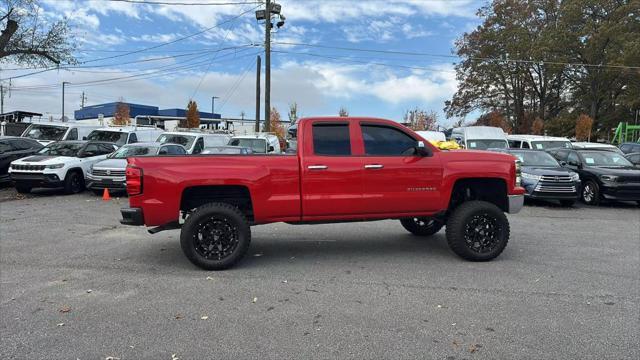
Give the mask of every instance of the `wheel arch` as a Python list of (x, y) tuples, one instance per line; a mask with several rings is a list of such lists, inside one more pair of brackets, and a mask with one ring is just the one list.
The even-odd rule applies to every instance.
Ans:
[(448, 212), (452, 211), (464, 202), (476, 200), (485, 201), (494, 204), (504, 212), (508, 212), (509, 207), (507, 182), (501, 178), (475, 178), (465, 178), (457, 179), (454, 184), (449, 198), (448, 207)]
[(205, 204), (217, 202), (229, 204), (238, 208), (249, 221), (254, 221), (253, 204), (250, 191), (248, 187), (241, 185), (199, 185), (197, 186), (190, 186), (183, 189), (180, 202), (180, 210), (184, 212), (188, 212)]

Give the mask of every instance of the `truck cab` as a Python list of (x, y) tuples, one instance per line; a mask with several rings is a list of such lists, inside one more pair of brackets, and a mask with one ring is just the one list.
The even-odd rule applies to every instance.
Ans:
[(278, 222), (293, 224), (306, 224), (397, 219), (406, 230), (417, 236), (431, 236), (447, 225), (446, 235), (450, 248), (459, 256), (472, 261), (488, 261), (499, 255), (505, 249), (509, 236), (509, 224), (504, 212), (516, 213), (522, 208), (524, 190), (520, 185), (519, 163), (512, 155), (483, 151), (440, 151), (413, 131), (394, 121), (372, 118), (321, 117), (301, 119), (298, 124), (298, 146), (295, 156), (282, 154), (267, 156), (260, 154), (128, 158), (126, 177), (129, 207), (121, 209), (123, 224), (152, 226), (151, 233), (181, 227), (181, 245), (188, 259), (203, 269), (219, 270), (233, 266), (247, 251), (251, 235), (250, 226)]
[(126, 144), (130, 144), (140, 142), (146, 143), (147, 142), (153, 142), (165, 131), (156, 127), (142, 126), (112, 126), (94, 130), (87, 136), (87, 140), (94, 141), (104, 141), (113, 143), (120, 147)]

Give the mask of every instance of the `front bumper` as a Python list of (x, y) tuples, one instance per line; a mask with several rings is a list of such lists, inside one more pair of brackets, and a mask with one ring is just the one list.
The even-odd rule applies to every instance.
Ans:
[(60, 187), (64, 186), (64, 181), (55, 174), (35, 173), (30, 173), (12, 172), (10, 175), (12, 180), (17, 184), (32, 187), (44, 187), (51, 188)]
[(640, 183), (634, 183), (626, 184), (621, 184), (612, 185), (608, 184), (604, 184), (601, 188), (601, 193), (603, 198), (608, 200), (623, 201), (640, 201)]
[(524, 195), (508, 195), (508, 213), (513, 214), (517, 213), (521, 210), (524, 205)]
[(126, 191), (126, 180), (124, 179), (99, 178), (87, 176), (86, 183), (86, 187), (93, 190), (101, 190), (106, 188), (110, 190), (117, 190)]
[(121, 208), (121, 212), (122, 218), (119, 223), (126, 225), (139, 226), (144, 225), (144, 218), (143, 213), (141, 208)]

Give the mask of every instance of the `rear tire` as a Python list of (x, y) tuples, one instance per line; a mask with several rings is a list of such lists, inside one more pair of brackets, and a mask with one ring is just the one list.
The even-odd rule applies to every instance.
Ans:
[(31, 192), (32, 188), (28, 186), (22, 185), (20, 185), (16, 184), (15, 187), (18, 193), (23, 194), (27, 194)]
[(581, 192), (581, 199), (585, 204), (595, 206), (599, 205), (600, 199), (599, 186), (593, 181), (588, 181), (584, 183)]
[(560, 203), (562, 207), (571, 207), (575, 204), (575, 200), (560, 200)]
[(440, 231), (444, 224), (432, 218), (426, 217), (420, 218), (409, 218), (401, 219), (400, 221), (403, 227), (408, 231), (414, 235), (419, 236), (431, 236)]
[(447, 241), (451, 250), (459, 256), (469, 261), (490, 261), (500, 255), (507, 245), (510, 233), (509, 223), (504, 213), (494, 204), (483, 201), (470, 201), (462, 204), (454, 210), (447, 221), (446, 230)]
[(188, 217), (182, 227), (180, 239), (182, 249), (186, 257), (195, 265), (206, 270), (223, 270), (231, 267), (243, 258), (249, 248), (251, 237), (251, 232), (248, 220), (237, 207), (224, 203), (210, 203), (199, 207)]
[(82, 192), (84, 189), (84, 179), (82, 173), (78, 171), (72, 171), (67, 173), (64, 182), (64, 190), (66, 194), (74, 194)]

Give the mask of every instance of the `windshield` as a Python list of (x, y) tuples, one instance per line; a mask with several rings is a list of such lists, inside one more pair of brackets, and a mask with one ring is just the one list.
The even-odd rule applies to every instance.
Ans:
[(41, 149), (38, 153), (42, 155), (61, 156), (76, 157), (80, 149), (83, 147), (84, 143), (53, 143)]
[(628, 160), (621, 155), (617, 153), (608, 151), (593, 151), (589, 152), (582, 152), (580, 153), (584, 160), (585, 165), (599, 167), (597, 166), (610, 167), (614, 167), (633, 166)]
[(157, 142), (163, 143), (172, 143), (181, 145), (185, 147), (186, 150), (190, 149), (192, 145), (196, 138), (195, 136), (184, 135), (178, 134), (161, 134), (157, 140)]
[(531, 144), (532, 144), (532, 148), (538, 150), (550, 149), (559, 148), (572, 148), (570, 141), (532, 141)]
[(255, 153), (266, 153), (266, 139), (252, 139), (240, 138), (230, 139), (229, 145), (234, 146), (246, 147), (251, 149)]
[(57, 141), (62, 139), (68, 128), (67, 127), (48, 125), (44, 125), (32, 124), (27, 130), (23, 136), (26, 137), (38, 140), (46, 140)]
[(12, 147), (11, 146), (8, 142), (4, 141), (0, 141), (0, 154), (3, 154), (1, 153), (12, 151)]
[(139, 156), (151, 156), (156, 155), (158, 148), (149, 146), (125, 146), (120, 148), (115, 152), (109, 156), (109, 158), (116, 159), (124, 159), (128, 157)]
[(119, 146), (126, 144), (128, 135), (128, 133), (122, 132), (111, 131), (101, 130), (94, 130), (88, 135), (87, 139), (90, 140), (99, 141), (110, 142), (114, 143)]
[(504, 149), (508, 148), (508, 144), (506, 140), (502, 139), (477, 139), (479, 140), (473, 139), (475, 140), (467, 140), (467, 145), (468, 149), (483, 150), (493, 148), (497, 148)]
[(559, 165), (555, 159), (549, 154), (545, 152), (531, 151), (510, 151), (509, 153), (514, 156), (518, 158), (521, 162), (522, 166), (543, 167), (558, 167)]

